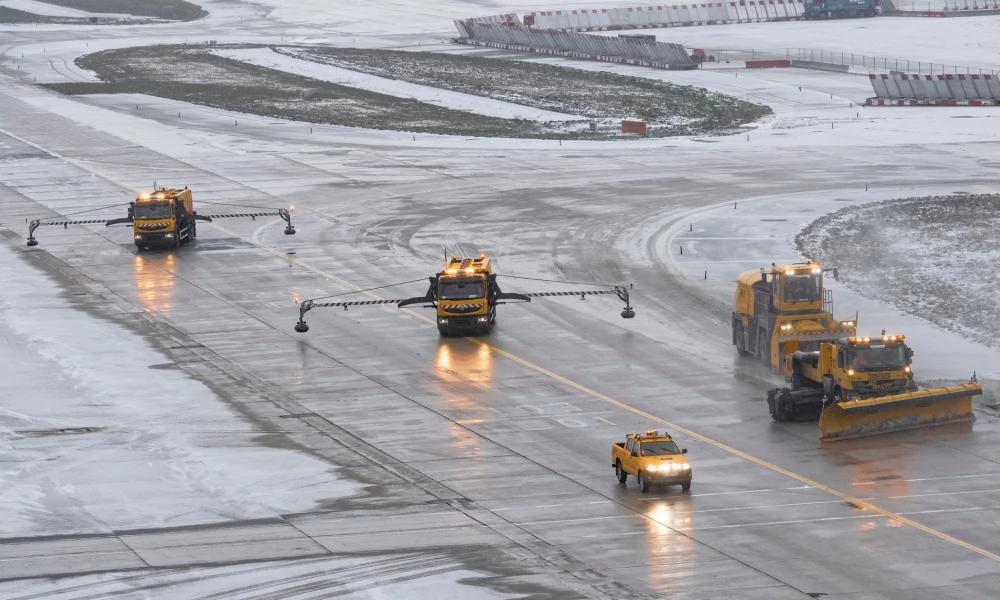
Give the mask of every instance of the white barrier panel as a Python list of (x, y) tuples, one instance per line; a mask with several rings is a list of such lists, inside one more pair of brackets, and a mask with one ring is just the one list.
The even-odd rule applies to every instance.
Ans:
[(952, 91), (948, 81), (946, 80), (944, 75), (932, 75), (935, 93), (935, 97), (940, 98), (948, 98), (952, 97)]
[(728, 5), (721, 2), (709, 3), (710, 20), (719, 23), (725, 22), (729, 20)]
[(568, 11), (567, 18), (568, 28), (577, 30), (586, 28), (590, 25), (585, 19), (583, 15), (579, 14), (577, 10)]
[(960, 80), (963, 94), (962, 98), (972, 99), (983, 97), (977, 95), (977, 91), (970, 74), (959, 74), (955, 76)]
[(876, 97), (881, 98), (890, 98), (888, 87), (886, 82), (889, 76), (885, 74), (869, 74), (870, 82)]
[(748, 8), (748, 13), (751, 19), (757, 22), (765, 21), (767, 17), (762, 7), (759, 7), (757, 0), (747, 0)]
[(980, 75), (973, 74), (971, 75), (973, 87), (976, 91), (976, 98), (1000, 98), (1000, 94), (996, 94), (999, 90), (990, 90), (990, 82), (995, 80), (990, 74)]
[(736, 2), (731, 1), (727, 3), (728, 5), (728, 9), (729, 19), (739, 21), (743, 21), (747, 20), (746, 14), (745, 10), (741, 10), (742, 6), (741, 8)]
[(898, 84), (897, 79), (891, 77), (886, 80), (886, 85), (888, 89), (888, 97), (893, 98), (903, 98), (908, 96), (901, 90)]
[(916, 88), (918, 87), (922, 88), (920, 77), (918, 76), (912, 79), (905, 74), (892, 73), (891, 79), (899, 90), (897, 98), (921, 98), (920, 94)]
[(653, 26), (657, 26), (669, 23), (669, 11), (663, 6), (657, 6), (655, 7), (649, 7), (650, 20), (649, 25)]
[(593, 27), (596, 22), (596, 26), (602, 29), (606, 29), (614, 25), (611, 19), (611, 15), (608, 9), (595, 9), (591, 16), (591, 22)]
[[(916, 74), (911, 76), (911, 86), (913, 90), (914, 98), (936, 98), (936, 91), (930, 75), (922, 75)], [(906, 74), (900, 74), (901, 78), (906, 76)]]

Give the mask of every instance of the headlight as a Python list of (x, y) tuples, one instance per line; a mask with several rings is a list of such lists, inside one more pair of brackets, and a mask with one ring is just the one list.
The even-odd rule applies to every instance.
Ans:
[(166, 239), (171, 239), (175, 236), (173, 234), (169, 233), (165, 235)]
[(849, 376), (853, 376), (855, 373), (854, 369), (848, 369), (847, 373)]
[(141, 240), (142, 238), (142, 236), (140, 235), (135, 235), (134, 238), (136, 240)]
[(903, 368), (906, 373), (910, 373), (911, 372), (911, 368), (909, 366), (907, 366)]
[(649, 472), (654, 472), (658, 471), (658, 467), (655, 465), (650, 465), (645, 469)]
[(477, 319), (479, 323), (487, 323), (488, 321), (488, 317), (478, 317), (478, 319)]
[(446, 318), (441, 318), (438, 320), (438, 324), (443, 325), (449, 324), (448, 323), (448, 319)]
[(680, 469), (683, 470), (690, 470), (690, 468), (691, 468), (689, 464), (682, 464), (684, 465), (680, 465)]

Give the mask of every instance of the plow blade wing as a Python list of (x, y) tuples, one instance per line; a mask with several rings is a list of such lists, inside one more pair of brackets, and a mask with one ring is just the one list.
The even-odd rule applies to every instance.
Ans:
[(972, 408), (972, 397), (982, 393), (982, 388), (977, 382), (964, 385), (936, 388), (859, 400), (837, 402), (825, 407), (821, 414), (819, 424), (819, 436), (821, 441), (832, 441), (862, 437), (905, 430), (951, 423), (971, 422), (975, 419)]

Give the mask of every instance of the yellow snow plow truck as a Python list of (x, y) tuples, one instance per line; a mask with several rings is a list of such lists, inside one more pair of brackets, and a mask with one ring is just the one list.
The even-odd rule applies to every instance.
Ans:
[(738, 279), (732, 323), (732, 340), (740, 355), (755, 357), (770, 367), (774, 374), (782, 373), (785, 356), (797, 351), (812, 351), (818, 349), (820, 343), (856, 334), (856, 319), (839, 321), (832, 315), (832, 291), (824, 289), (823, 280), (825, 272), (832, 272), (836, 278), (836, 269), (824, 269), (817, 263), (804, 263), (778, 267), (772, 264), (771, 270), (752, 271), (742, 274)]
[[(53, 217), (30, 220), (27, 246), (31, 247), (39, 245), (34, 233), (39, 227), (60, 225), (66, 228), (70, 225), (102, 223), (106, 226), (125, 224), (131, 225), (135, 246), (141, 250), (156, 247), (179, 248), (183, 243), (193, 241), (197, 236), (197, 221), (210, 222), (216, 219), (227, 218), (246, 218), (255, 219), (259, 216), (279, 216), (286, 224), (284, 234), (289, 235), (295, 234), (297, 230), (292, 226), (290, 210), (281, 208), (263, 210), (253, 207), (243, 207), (249, 211), (221, 214), (198, 214), (195, 210), (192, 192), (187, 186), (180, 188), (157, 187), (154, 183), (154, 192), (140, 194), (129, 204), (126, 217), (110, 219), (67, 219), (63, 217)], [(70, 214), (75, 215), (104, 210), (108, 206)], [(238, 205), (208, 202), (204, 204), (232, 206)]]
[(969, 384), (921, 390), (914, 383), (911, 366), (913, 351), (906, 345), (904, 335), (884, 335), (869, 337), (846, 337), (830, 343), (821, 343), (818, 351), (798, 351), (786, 356), (786, 377), (791, 387), (769, 390), (766, 398), (771, 417), (777, 421), (802, 420), (819, 416), (819, 436), (822, 441), (832, 441), (942, 424), (974, 421), (972, 397), (983, 392), (974, 375)]
[[(489, 334), (495, 325), (497, 305), (512, 302), (530, 302), (534, 297), (573, 296), (584, 298), (590, 295), (615, 295), (626, 304), (621, 313), (622, 318), (634, 318), (635, 312), (630, 303), (629, 286), (601, 284), (605, 289), (519, 293), (501, 292), (491, 260), (485, 253), (475, 258), (452, 257), (446, 261), (442, 270), (429, 278), (430, 285), (424, 295), (410, 298), (338, 301), (326, 302), (320, 297), (299, 302), (299, 319), (294, 328), (299, 333), (309, 332), (309, 327), (304, 318), (306, 312), (319, 307), (341, 307), (346, 311), (349, 307), (394, 304), (399, 308), (418, 306), (435, 309), (437, 326), (441, 336)], [(420, 279), (370, 288), (379, 289), (414, 283)], [(512, 276), (506, 277), (563, 283), (558, 281)], [(358, 290), (335, 295), (340, 296), (372, 290)]]

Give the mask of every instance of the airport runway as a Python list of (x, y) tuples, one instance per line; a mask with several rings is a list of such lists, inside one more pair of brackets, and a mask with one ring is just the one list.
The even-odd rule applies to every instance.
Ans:
[[(195, 574), (211, 569), (237, 589), (239, 569), (255, 561), (297, 561), (302, 569), (342, 571), (350, 561), (365, 563), (369, 574), (442, 567), (494, 573), (483, 585), (498, 592), (556, 598), (993, 598), (1000, 581), (1000, 467), (995, 463), (1000, 437), (992, 416), (981, 415), (973, 430), (954, 428), (819, 446), (813, 424), (771, 423), (762, 396), (773, 381), (762, 368), (736, 358), (729, 339), (728, 305), (669, 273), (658, 257), (659, 233), (706, 204), (798, 193), (790, 211), (808, 211), (808, 194), (864, 181), (884, 186), (986, 182), (973, 157), (996, 151), (996, 145), (908, 147), (904, 165), (897, 147), (743, 150), (674, 149), (657, 153), (632, 146), (506, 150), (274, 142), (259, 136), (234, 146), (230, 130), (211, 143), (204, 124), (191, 136), (163, 125), (167, 141), (127, 139), (30, 104), (31, 90), (16, 84), (0, 94), (0, 219), (5, 245), (58, 282), (82, 309), (140, 332), (261, 430), (263, 443), (311, 452), (365, 485), (364, 493), (305, 513), (192, 527), (0, 540), (0, 590), (45, 589), (39, 577), (118, 572), (136, 589), (182, 567)], [(502, 306), (494, 335), (475, 339), (439, 339), (429, 312), (388, 308), (311, 311), (308, 335), (291, 330), (298, 313), (292, 301), (427, 277), (438, 269), (444, 245), (454, 252), (491, 252), (503, 273), (573, 281), (635, 284), (636, 320), (621, 321), (616, 300), (541, 299), (526, 306)], [(23, 219), (63, 212), (89, 196), (124, 202), (154, 180), (192, 186), (197, 199), (268, 206), (295, 204), (296, 236), (283, 236), (280, 220), (228, 221), (200, 227), (197, 243), (176, 251), (136, 254), (127, 229), (96, 226), (39, 230), (40, 247), (23, 247)], [(646, 428), (666, 429), (687, 449), (695, 471), (693, 490), (641, 494), (633, 482), (618, 486), (609, 463), (610, 442)], [(734, 260), (772, 250), (772, 239), (734, 243)], [(377, 292), (382, 298), (420, 295), (426, 285), (421, 283)], [(510, 291), (539, 291), (540, 282), (500, 280)]]

